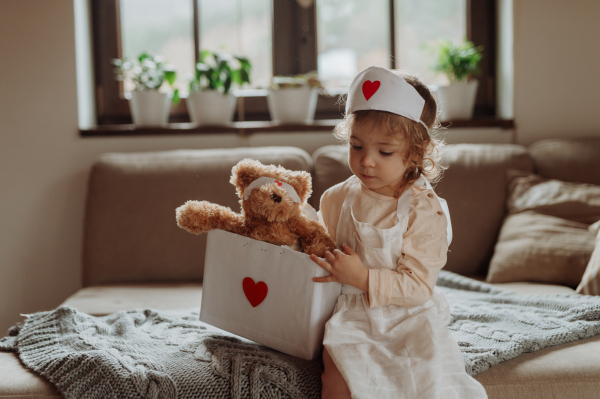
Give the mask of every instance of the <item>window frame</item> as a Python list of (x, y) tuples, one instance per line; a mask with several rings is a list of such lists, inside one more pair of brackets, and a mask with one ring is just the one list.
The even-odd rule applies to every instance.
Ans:
[[(97, 125), (132, 124), (128, 101), (122, 94), (123, 83), (115, 79), (111, 59), (122, 58), (120, 34), (120, 0), (91, 0), (91, 13)], [(316, 8), (315, 2), (307, 8), (302, 7), (294, 0), (273, 0), (272, 46), (274, 75), (293, 75), (317, 69), (317, 41)], [(467, 0), (467, 38), (476, 44), (484, 46), (484, 54), (478, 78), (480, 82), (474, 113), (474, 119), (489, 119), (496, 115), (496, 0)], [(266, 97), (261, 94), (239, 97), (234, 121), (270, 121)], [(338, 119), (342, 117), (344, 109), (339, 103), (339, 96), (329, 97), (319, 95), (315, 119)], [(394, 0), (389, 0), (390, 14), (390, 68), (396, 68), (395, 55)], [(170, 123), (182, 123), (190, 121), (185, 102), (181, 101), (177, 106), (171, 106)], [(199, 49), (198, 42), (199, 32), (198, 5), (197, 0), (189, 0), (193, 2), (194, 16), (194, 28), (195, 58), (199, 59)]]

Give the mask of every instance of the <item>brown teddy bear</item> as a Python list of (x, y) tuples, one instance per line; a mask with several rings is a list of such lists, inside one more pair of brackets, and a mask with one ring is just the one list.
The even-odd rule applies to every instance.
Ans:
[[(266, 165), (251, 159), (244, 159), (233, 167), (230, 181), (236, 188), (242, 208), (241, 213), (235, 213), (230, 208), (204, 201), (189, 201), (175, 210), (178, 226), (196, 235), (215, 229), (219, 229), (278, 245), (285, 245), (308, 254), (314, 254), (322, 258), (325, 252), (333, 250), (336, 246), (324, 228), (316, 219), (316, 212), (306, 202), (312, 191), (310, 173), (303, 171), (290, 171), (280, 166)], [(308, 207), (311, 212), (303, 212), (302, 207)]]

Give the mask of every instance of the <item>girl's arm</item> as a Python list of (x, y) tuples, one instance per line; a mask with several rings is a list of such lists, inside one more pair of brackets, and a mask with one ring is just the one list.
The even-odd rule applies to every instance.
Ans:
[(349, 189), (350, 179), (347, 180), (332, 187), (325, 191), (321, 197), (319, 211), (320, 221), (326, 228), (330, 236), (335, 243), (336, 239), (336, 231), (342, 205)]
[(426, 190), (412, 197), (409, 215), (409, 226), (403, 238), (402, 252), (399, 259), (396, 271), (388, 269), (369, 269), (369, 297), (370, 307), (374, 307), (391, 304), (404, 307), (410, 307), (422, 305), (432, 296), (439, 272), (446, 264), (448, 247), (446, 233), (447, 220), (439, 202), (431, 190)]

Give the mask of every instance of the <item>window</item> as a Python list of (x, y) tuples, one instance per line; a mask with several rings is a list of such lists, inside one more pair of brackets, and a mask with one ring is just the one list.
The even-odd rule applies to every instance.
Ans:
[(326, 86), (333, 89), (348, 88), (354, 76), (360, 71), (371, 65), (390, 68), (393, 60), (390, 56), (391, 40), (390, 19), (388, 15), (390, 11), (389, 0), (319, 0), (316, 4), (318, 42), (318, 71)]
[[(161, 55), (171, 64), (176, 65), (180, 83), (185, 75), (193, 73), (195, 55), (194, 34), (194, 26), (190, 17), (193, 13), (193, 3), (188, 0), (121, 0), (119, 10), (120, 21), (119, 26), (121, 34), (121, 52), (123, 56), (133, 58), (145, 51), (157, 55)], [(124, 92), (134, 89), (124, 84)]]
[(232, 53), (241, 54), (249, 58), (252, 64), (251, 81), (254, 86), (268, 87), (272, 74), (272, 0), (200, 0), (199, 5), (199, 38), (200, 48), (215, 51), (223, 50)]
[[(493, 0), (240, 0), (91, 0), (98, 125), (131, 123), (128, 105), (123, 93), (131, 89), (114, 79), (111, 59), (134, 56), (145, 50), (161, 56), (177, 68), (179, 89), (187, 90), (186, 75), (192, 73), (200, 49), (223, 50), (242, 54), (250, 58), (253, 65), (252, 86), (266, 88), (272, 75), (292, 75), (318, 69), (321, 78), (333, 94), (343, 92), (357, 72), (367, 66), (373, 65), (417, 71), (427, 83), (440, 83), (440, 77), (434, 77), (427, 71), (431, 59), (426, 47), (440, 36), (455, 40), (465, 37), (485, 47), (475, 117), (495, 116), (495, 4)], [(237, 120), (270, 120), (264, 92), (251, 91), (243, 95), (243, 110), (236, 115)], [(343, 110), (334, 97), (320, 97), (316, 119), (338, 119)], [(184, 101), (171, 109), (171, 122), (189, 122)]]
[(421, 0), (416, 2), (409, 0), (395, 0), (394, 4), (395, 36), (395, 63), (410, 71), (419, 71), (422, 79), (429, 84), (447, 83), (445, 77), (441, 75), (434, 75), (429, 68), (436, 58), (429, 49), (438, 42), (441, 38), (448, 39), (454, 42), (461, 42), (467, 35), (467, 0)]

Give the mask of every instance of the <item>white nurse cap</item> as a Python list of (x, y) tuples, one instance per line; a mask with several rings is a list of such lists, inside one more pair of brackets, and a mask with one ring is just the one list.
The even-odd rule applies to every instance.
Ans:
[(413, 86), (406, 82), (403, 78), (384, 68), (372, 66), (365, 69), (358, 74), (351, 84), (346, 104), (346, 113), (347, 115), (356, 111), (365, 110), (374, 110), (385, 111), (399, 115), (420, 123), (429, 131), (428, 127), (420, 118), (422, 112), (424, 107), (425, 101)]

